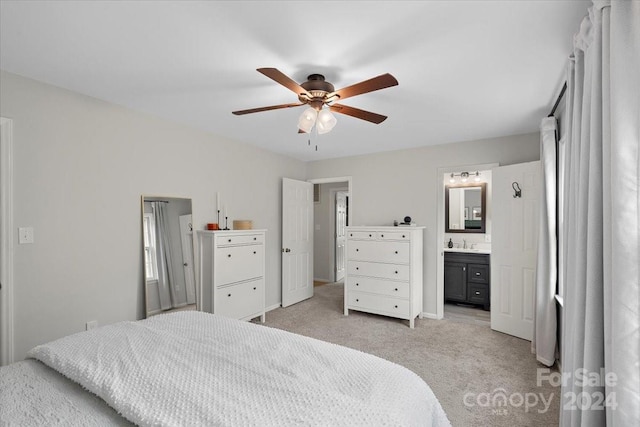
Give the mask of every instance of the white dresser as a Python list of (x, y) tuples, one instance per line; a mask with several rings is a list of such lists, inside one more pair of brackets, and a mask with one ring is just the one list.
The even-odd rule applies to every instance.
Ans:
[(347, 238), (346, 242), (347, 264), (345, 280), (344, 313), (348, 316), (349, 309), (367, 312), (409, 320), (409, 326), (414, 329), (414, 321), (416, 316), (422, 317), (423, 289), (423, 237), (424, 227), (379, 227), (349, 226), (346, 230)]
[(237, 319), (248, 320), (260, 316), (263, 323), (265, 319), (265, 238), (266, 230), (232, 230), (230, 231), (198, 231), (199, 281), (202, 291), (203, 311), (218, 314)]

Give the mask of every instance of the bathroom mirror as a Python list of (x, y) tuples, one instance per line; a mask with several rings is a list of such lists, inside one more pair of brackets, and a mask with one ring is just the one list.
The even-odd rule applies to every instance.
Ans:
[(485, 233), (486, 213), (486, 183), (475, 183), (466, 185), (447, 185), (445, 188), (445, 231), (448, 233)]
[(195, 277), (192, 208), (192, 199), (170, 197), (142, 196), (142, 246), (144, 265), (144, 276), (146, 316), (178, 310), (195, 310), (199, 308)]

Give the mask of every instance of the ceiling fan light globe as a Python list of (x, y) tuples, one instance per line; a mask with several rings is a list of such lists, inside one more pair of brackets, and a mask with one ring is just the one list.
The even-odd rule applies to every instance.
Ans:
[(316, 122), (317, 130), (318, 134), (324, 134), (330, 132), (336, 124), (337, 120), (334, 116), (329, 109), (323, 109), (318, 113), (317, 124)]
[(316, 121), (317, 115), (318, 115), (316, 110), (312, 108), (306, 108), (300, 116), (298, 122), (298, 128), (304, 131), (304, 132), (309, 133), (313, 127)]

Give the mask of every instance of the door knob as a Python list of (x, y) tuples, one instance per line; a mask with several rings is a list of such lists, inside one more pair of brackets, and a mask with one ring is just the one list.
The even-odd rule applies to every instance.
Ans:
[(189, 264), (185, 262), (183, 265), (183, 266), (187, 267), (188, 265)]

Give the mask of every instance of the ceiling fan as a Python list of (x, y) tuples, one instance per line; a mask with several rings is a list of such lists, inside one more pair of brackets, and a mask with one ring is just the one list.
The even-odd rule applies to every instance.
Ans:
[(299, 102), (295, 103), (283, 104), (237, 111), (232, 111), (236, 115), (241, 115), (272, 110), (296, 107), (306, 105), (310, 106), (301, 115), (298, 123), (299, 133), (309, 133), (314, 126), (319, 134), (328, 132), (335, 126), (336, 120), (330, 112), (334, 112), (347, 115), (377, 124), (382, 122), (388, 117), (386, 116), (341, 104), (335, 102), (351, 97), (398, 85), (398, 81), (390, 74), (385, 74), (363, 81), (336, 91), (333, 84), (325, 80), (324, 76), (320, 74), (312, 74), (307, 77), (307, 81), (299, 84), (275, 68), (260, 68), (256, 70), (292, 91), (298, 96)]

